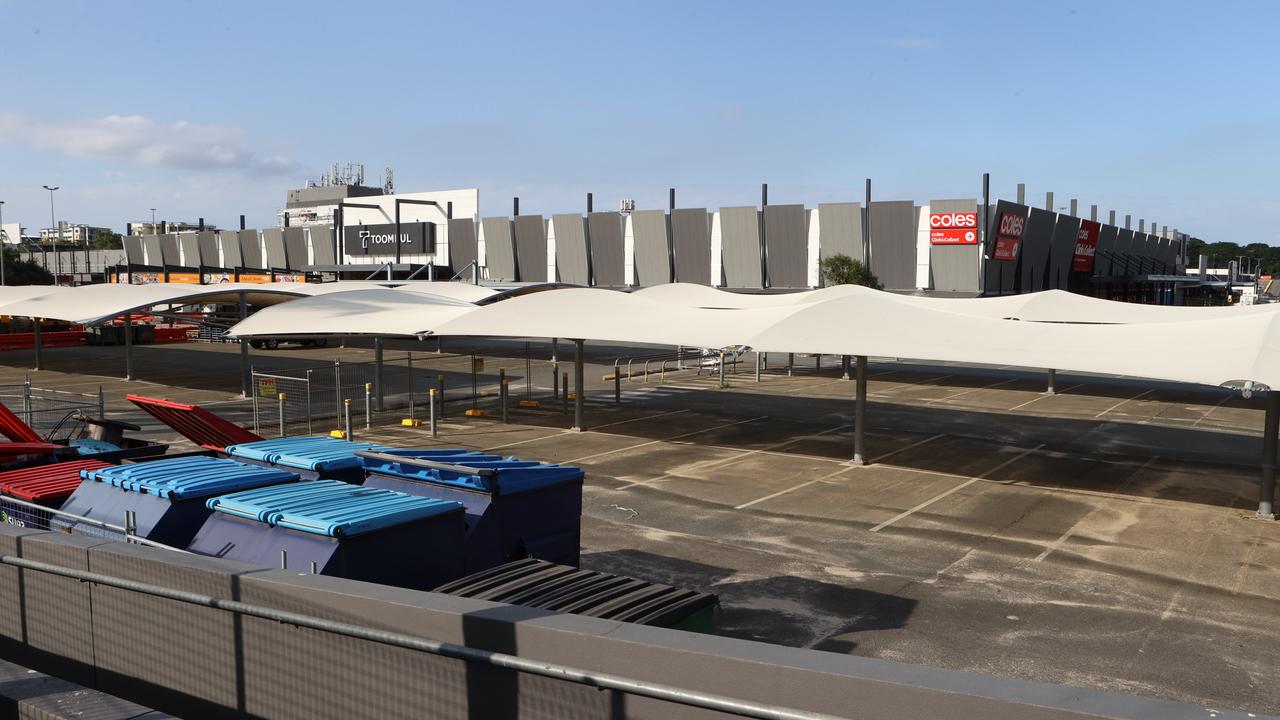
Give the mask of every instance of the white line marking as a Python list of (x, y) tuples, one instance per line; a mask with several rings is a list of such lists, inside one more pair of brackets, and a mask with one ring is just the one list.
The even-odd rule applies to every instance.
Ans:
[(969, 394), (983, 390), (997, 387), (1015, 382), (1021, 379), (1019, 378), (1007, 379), (1009, 380), (998, 381), (978, 388), (974, 388), (946, 396), (926, 402), (926, 405), (948, 401)]
[(1055, 395), (1051, 396), (1043, 393), (1038, 395), (1032, 399), (1010, 408), (1005, 412), (1009, 412), (1023, 408), (1037, 401), (1063, 394), (1071, 390), (1084, 386), (1084, 383), (1079, 383), (1056, 391)]
[(1099, 419), (1122, 406), (1131, 401), (1136, 400), (1149, 394), (1156, 391), (1154, 387), (1129, 398), (1127, 398), (1117, 403), (1103, 411), (1095, 415), (1095, 419)]
[(826, 481), (835, 476), (854, 469), (858, 466), (849, 466), (830, 473), (824, 476), (806, 481), (791, 487), (739, 505), (733, 509), (739, 510), (744, 509), (765, 501), (770, 500), (789, 493), (817, 483)]
[(1043, 446), (1039, 445), (1034, 448), (1027, 449), (993, 468), (976, 477), (970, 479), (892, 518), (870, 529), (870, 532), (876, 532), (903, 519), (964, 488), (983, 479), (988, 476), (1019, 460)]
[(1206, 419), (1217, 409), (1234, 396), (1234, 393), (1228, 393), (1222, 400), (1217, 403), (1192, 424), (1193, 428), (1199, 425), (1202, 421)]
[(872, 464), (878, 463), (897, 454), (935, 440), (945, 436), (945, 434), (937, 434), (932, 436), (925, 438), (898, 449), (874, 458), (869, 461)]
[(588, 428), (589, 433), (605, 428), (633, 422), (652, 419), (666, 416), (688, 412), (688, 409), (679, 409), (681, 410), (670, 411), (659, 413), (652, 415), (627, 419)]
[(573, 464), (620, 452), (626, 451), (659, 443), (668, 442), (696, 435), (767, 418), (769, 416), (761, 416), (693, 431), (675, 436), (659, 439), (602, 452), (570, 460), (565, 460), (560, 464)]
[[(1096, 506), (1083, 516), (1058, 538), (1047, 546), (1033, 561), (1040, 562), (1064, 544), (1074, 533), (1079, 526), (1100, 509), (1101, 506)], [(1153, 456), (1132, 473), (1117, 487), (1115, 492), (1121, 491), (1144, 470), (1157, 460), (1158, 456)]]

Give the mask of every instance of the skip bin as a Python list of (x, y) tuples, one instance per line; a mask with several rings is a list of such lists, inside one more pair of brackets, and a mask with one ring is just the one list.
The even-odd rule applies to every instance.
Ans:
[(307, 436), (270, 439), (236, 444), (226, 447), (225, 452), (232, 457), (245, 462), (288, 469), (306, 480), (327, 479), (336, 479), (358, 484), (363, 480), (364, 472), (356, 452), (363, 450), (385, 450), (381, 446), (360, 442), (353, 442), (325, 436)]
[(716, 595), (599, 572), (550, 563), (532, 558), (516, 561), (485, 570), (435, 588), (434, 592), (647, 625), (709, 633), (714, 630), (714, 613), (718, 602)]
[[(110, 467), (108, 463), (95, 460), (83, 460), (58, 463), (0, 472), (0, 491), (5, 495), (53, 509), (59, 509), (64, 502), (83, 482), (80, 473), (83, 469), (90, 471)], [(26, 506), (0, 501), (4, 509), (4, 521), (11, 524), (32, 528), (49, 529), (49, 514)]]
[(464, 552), (467, 572), (475, 572), (527, 556), (572, 565), (579, 563), (583, 472), (580, 468), (520, 460), (460, 450), (398, 450), (390, 452), (361, 451), (357, 453), (369, 475), (364, 486), (388, 489), (426, 497), (458, 501), (466, 507), (467, 532)]
[[(135, 512), (137, 535), (174, 547), (185, 548), (212, 512), (205, 504), (209, 497), (235, 491), (298, 481), (296, 474), (277, 469), (251, 465), (224, 458), (193, 456), (167, 459), (81, 471), (81, 476), (85, 481), (73, 492), (61, 509), (69, 513), (118, 525), (124, 524), (127, 510)], [(56, 516), (51, 523), (51, 529), (92, 535), (97, 527)]]
[(355, 485), (335, 480), (322, 480), (244, 491), (209, 499), (206, 504), (213, 512), (187, 549), (195, 553), (306, 572), (314, 566), (315, 573), (415, 589), (427, 589), (463, 575), (462, 541), (465, 530), (462, 504)]

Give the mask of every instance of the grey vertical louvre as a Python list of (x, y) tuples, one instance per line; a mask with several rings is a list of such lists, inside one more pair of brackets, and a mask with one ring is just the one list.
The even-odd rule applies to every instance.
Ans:
[(512, 232), (512, 223), (508, 217), (494, 217), (481, 220), (486, 250), (486, 268), (489, 280), (514, 282), (517, 278), (515, 249)]
[(862, 214), (861, 203), (831, 203), (819, 204), (817, 209), (819, 228), (819, 262), (823, 259), (842, 254), (859, 261), (863, 259)]
[(763, 210), (766, 279), (768, 287), (787, 288), (804, 288), (808, 286), (808, 216), (803, 205), (768, 205)]
[(911, 289), (916, 288), (916, 256), (918, 211), (912, 201), (882, 201), (872, 203), (870, 207), (870, 229), (872, 260), (872, 269), (886, 290)]
[(666, 212), (661, 210), (634, 211), (630, 217), (633, 231), (635, 283), (642, 287), (672, 283), (671, 229)]
[[(991, 296), (1013, 294), (1019, 287), (1019, 260), (999, 260), (994, 257), (995, 247), (1001, 215), (1008, 213), (1027, 218), (1029, 206), (999, 199), (989, 214), (989, 223), (984, 248), (986, 256), (983, 295)], [(1022, 238), (1026, 237), (1025, 224)], [(1021, 258), (1022, 249), (1020, 246), (1018, 254)]]
[(284, 246), (286, 262), (283, 266), (292, 270), (299, 270), (310, 264), (307, 248), (306, 231), (303, 227), (289, 227), (284, 229)]
[(1043, 291), (1045, 274), (1050, 261), (1050, 253), (1054, 228), (1056, 224), (1056, 213), (1038, 208), (1031, 208), (1024, 231), (1020, 255), (1021, 292)]
[(709, 215), (704, 207), (671, 210), (670, 218), (671, 236), (675, 281), (706, 285), (710, 284), (710, 240)]
[(127, 263), (135, 265), (141, 265), (146, 264), (143, 247), (143, 240), (142, 236), (132, 235), (123, 237), (123, 244)]
[(1044, 284), (1044, 289), (1066, 289), (1072, 268), (1075, 250), (1080, 227), (1080, 218), (1060, 213), (1057, 220), (1051, 242), (1049, 269)]
[(159, 236), (160, 249), (163, 260), (163, 264), (167, 266), (180, 266), (180, 260), (177, 234), (171, 233), (167, 233)]
[[(979, 271), (978, 258), (982, 246), (978, 244), (968, 245), (931, 245), (929, 249), (929, 287), (934, 290), (952, 292), (975, 293), (979, 290)], [(936, 199), (929, 202), (929, 210), (931, 214), (944, 213), (959, 213), (978, 212), (977, 199)]]
[(513, 225), (515, 240), (517, 277), (522, 282), (547, 282), (547, 250), (546, 227), (543, 215), (522, 215), (514, 218)]
[(178, 238), (182, 259), (181, 261), (184, 266), (195, 268), (201, 264), (198, 238), (196, 233), (189, 232), (179, 234)]
[(551, 222), (555, 232), (555, 254), (557, 277), (548, 279), (585, 286), (590, 285), (590, 261), (587, 238), (586, 222), (582, 216), (575, 214), (557, 214), (552, 217)]
[(1112, 264), (1110, 269), (1112, 276), (1122, 276), (1128, 274), (1133, 265), (1133, 258), (1132, 251), (1135, 232), (1131, 229), (1119, 228), (1117, 232)]
[(287, 259), (284, 238), (284, 232), (282, 228), (267, 228), (262, 231), (263, 242), (265, 249), (265, 263), (264, 268), (287, 268)]
[(1095, 259), (1093, 275), (1097, 277), (1106, 277), (1111, 275), (1112, 259), (1115, 250), (1118, 230), (1117, 226), (1104, 224), (1100, 229), (1097, 247), (1095, 253)]
[(220, 244), (222, 252), (223, 260), (222, 264), (224, 268), (231, 269), (243, 266), (243, 258), (240, 249), (238, 232), (234, 231), (223, 231), (218, 234), (218, 240)]
[(624, 224), (623, 216), (615, 212), (590, 213), (587, 220), (593, 284), (602, 287), (622, 287), (625, 283), (625, 249), (623, 228)]
[(220, 261), (218, 253), (217, 237), (217, 233), (211, 231), (197, 232), (197, 243), (200, 263), (206, 266), (216, 267), (220, 266)]
[[(760, 288), (764, 286), (761, 266), (762, 250), (760, 234), (760, 212), (753, 206), (720, 208), (719, 215), (721, 242), (722, 281), (727, 288)], [(707, 275), (698, 280), (690, 280), (681, 275), (677, 267), (677, 280), (683, 282), (698, 282), (705, 285), (709, 280)], [(711, 268), (708, 261), (708, 277)]]
[(146, 265), (159, 266), (163, 264), (163, 256), (161, 248), (161, 240), (159, 235), (148, 235), (142, 237)]
[(244, 267), (256, 269), (262, 269), (266, 268), (259, 241), (258, 230), (243, 230), (238, 232), (242, 262)]
[[(456, 218), (448, 221), (448, 231), (449, 251), (448, 266), (454, 274), (460, 273), (478, 258), (477, 231), (475, 222), (467, 218)], [(469, 279), (469, 271), (463, 275)]]
[(334, 246), (334, 236), (332, 226), (316, 225), (309, 225), (307, 229), (310, 241), (313, 264), (318, 266), (333, 265), (337, 263)]

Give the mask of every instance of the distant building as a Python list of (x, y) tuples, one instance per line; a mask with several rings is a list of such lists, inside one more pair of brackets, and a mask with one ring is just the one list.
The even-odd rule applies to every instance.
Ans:
[(319, 224), (332, 224), (334, 211), (340, 201), (353, 198), (387, 195), (393, 193), (393, 176), (391, 168), (387, 168), (383, 187), (364, 186), (364, 165), (350, 164), (342, 167), (335, 164), (327, 175), (315, 181), (308, 181), (306, 187), (288, 191), (285, 206), (278, 214), (281, 226), (293, 226)]
[(215, 231), (219, 229), (214, 225), (205, 223), (201, 220), (195, 223), (179, 221), (159, 221), (154, 224), (148, 221), (144, 222), (132, 222), (127, 225), (128, 235), (155, 235), (165, 233), (200, 231)]
[(80, 245), (93, 242), (100, 234), (108, 235), (114, 232), (108, 228), (91, 226), (84, 224), (61, 224), (61, 228), (43, 228), (40, 232), (40, 240), (42, 244), (58, 242)]

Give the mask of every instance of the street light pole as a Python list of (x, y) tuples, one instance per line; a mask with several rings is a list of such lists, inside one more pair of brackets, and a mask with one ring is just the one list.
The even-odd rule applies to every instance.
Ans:
[(150, 208), (151, 213), (152, 227), (152, 235), (156, 234), (155, 216), (156, 208)]
[[(42, 187), (50, 192), (51, 231), (58, 231), (55, 217), (54, 206), (54, 191), (60, 189), (60, 186), (52, 186), (44, 185)], [(58, 278), (54, 278), (56, 286), (62, 273), (61, 262), (61, 253), (57, 243), (61, 238), (61, 234), (59, 231), (58, 240), (54, 240), (54, 246), (56, 257), (56, 267)]]

